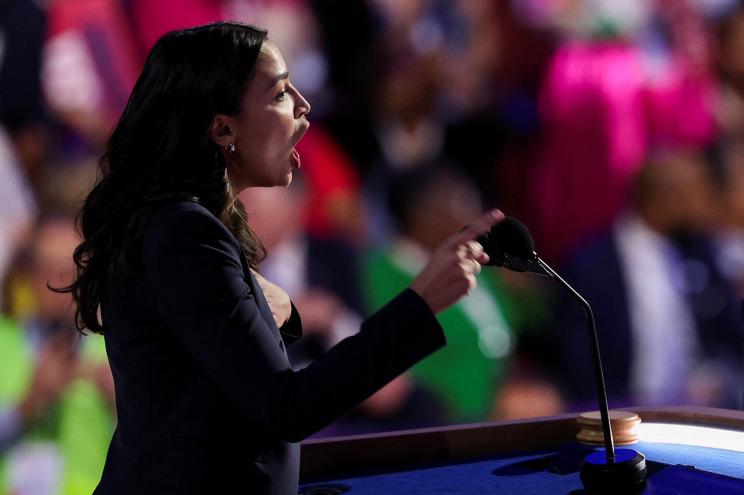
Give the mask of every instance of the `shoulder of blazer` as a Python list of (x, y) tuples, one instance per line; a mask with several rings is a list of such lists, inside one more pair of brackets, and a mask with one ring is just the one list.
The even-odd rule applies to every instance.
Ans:
[(178, 246), (189, 249), (199, 246), (219, 250), (231, 259), (235, 266), (242, 270), (243, 276), (253, 294), (257, 294), (259, 290), (257, 282), (253, 278), (239, 242), (223, 223), (208, 210), (197, 203), (184, 201), (165, 204), (154, 213), (144, 233), (143, 252), (145, 267), (154, 267), (161, 263), (163, 251)]
[(242, 251), (239, 242), (224, 224), (207, 209), (198, 203), (187, 201), (181, 201), (165, 204), (153, 214), (145, 231), (145, 245), (171, 238), (175, 236), (184, 240), (191, 238), (204, 238), (217, 239), (229, 243), (239, 255)]
[[(238, 241), (225, 225), (204, 207), (196, 203), (183, 201), (166, 204), (155, 212), (145, 232), (144, 247), (145, 267), (157, 267), (161, 262), (162, 250), (175, 246), (185, 247), (189, 249), (197, 246), (220, 251), (230, 258), (235, 267), (242, 270), (243, 278), (255, 300), (263, 318), (270, 327), (276, 327), (270, 308), (260, 287), (250, 270)], [(290, 334), (301, 334), (299, 319), (297, 314), (296, 324), (287, 328)]]

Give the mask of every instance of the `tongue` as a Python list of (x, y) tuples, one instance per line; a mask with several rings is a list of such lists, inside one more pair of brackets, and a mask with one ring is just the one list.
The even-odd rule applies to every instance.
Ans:
[(293, 148), (292, 151), (291, 158), (293, 166), (299, 169), (301, 166), (301, 161), (300, 156), (296, 149)]

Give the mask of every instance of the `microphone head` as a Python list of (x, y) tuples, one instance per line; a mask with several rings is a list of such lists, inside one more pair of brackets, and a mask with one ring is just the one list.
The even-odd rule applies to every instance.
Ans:
[(506, 217), (504, 220), (492, 228), (492, 232), (497, 240), (500, 244), (504, 252), (521, 260), (526, 261), (534, 257), (535, 249), (534, 239), (526, 226), (518, 220), (512, 217)]
[(539, 274), (543, 272), (533, 266), (533, 262), (536, 257), (533, 237), (525, 225), (515, 218), (507, 216), (504, 220), (493, 227), (490, 231), (476, 239), (484, 248), (490, 259), (488, 265), (504, 267), (515, 271), (534, 271)]

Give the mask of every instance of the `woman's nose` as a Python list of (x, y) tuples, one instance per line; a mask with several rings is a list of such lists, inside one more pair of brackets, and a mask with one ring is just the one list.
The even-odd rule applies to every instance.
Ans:
[(297, 96), (296, 100), (295, 109), (295, 118), (299, 118), (308, 114), (311, 110), (311, 106), (309, 103), (302, 95), (299, 91), (296, 91), (296, 96)]

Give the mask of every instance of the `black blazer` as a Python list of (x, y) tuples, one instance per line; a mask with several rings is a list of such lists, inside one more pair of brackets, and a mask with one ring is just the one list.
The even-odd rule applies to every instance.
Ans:
[(118, 421), (96, 494), (198, 494), (210, 493), (297, 494), (300, 440), (323, 428), (419, 360), (445, 344), (444, 334), (427, 304), (409, 288), (363, 323), (359, 333), (339, 343), (318, 361), (299, 372), (292, 372), (284, 347), (302, 333), (296, 310), (281, 331), (276, 327), (265, 299), (244, 258), (237, 240), (218, 219), (197, 203), (181, 202), (166, 205), (155, 213), (143, 237), (143, 274), (125, 286), (105, 287), (102, 309), (106, 346), (115, 381)]

